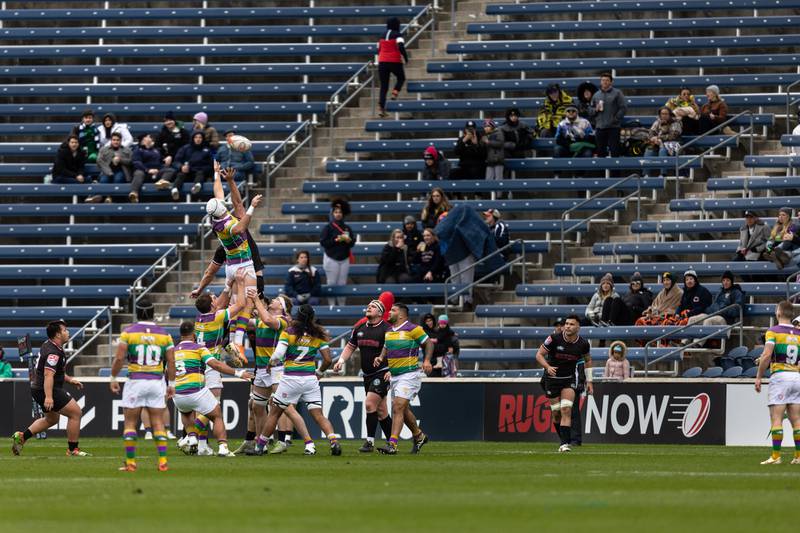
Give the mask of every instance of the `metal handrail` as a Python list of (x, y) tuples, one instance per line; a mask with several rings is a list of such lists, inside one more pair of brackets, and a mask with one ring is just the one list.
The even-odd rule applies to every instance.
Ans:
[(786, 102), (785, 106), (786, 114), (786, 133), (789, 134), (791, 133), (790, 108), (793, 105), (800, 103), (800, 98), (791, 101), (791, 90), (793, 86), (800, 85), (800, 80), (796, 80), (788, 85), (786, 89)]
[[(641, 209), (641, 184), (642, 176), (637, 173), (634, 173), (587, 198), (563, 212), (561, 215), (560, 226), (560, 235), (561, 263), (565, 263), (565, 234), (579, 227), (583, 224), (612, 209), (621, 203), (626, 202), (635, 195), (637, 198), (637, 221), (640, 217)], [(577, 222), (568, 228), (565, 228), (566, 217), (572, 212), (612, 190), (634, 178), (637, 179), (637, 190), (621, 198), (604, 208)]]
[[(445, 314), (448, 314), (449, 308), (449, 300), (471, 289), (475, 286), (503, 271), (508, 270), (515, 264), (521, 263), (522, 267), (522, 284), (526, 281), (525, 242), (523, 239), (515, 239), (492, 253), (476, 260), (473, 264), (455, 273), (453, 273), (445, 280), (444, 287), (444, 308)], [(449, 294), (449, 288), (452, 279), (471, 269), (491, 258), (502, 253), (518, 243), (521, 244), (521, 254), (510, 261), (506, 261), (504, 265), (485, 275), (478, 280), (473, 280), (473, 282), (457, 290), (453, 294)]]
[[(278, 146), (268, 154), (264, 164), (265, 170), (265, 205), (269, 216), (271, 180), (275, 173), (281, 168), (304, 146), (308, 144), (310, 149), (309, 158), (309, 177), (314, 178), (313, 140), (312, 142), (313, 131), (311, 122), (306, 120), (297, 128)], [(281, 159), (276, 163), (272, 162), (275, 155), (292, 141), (301, 131), (305, 132), (305, 136), (301, 142), (295, 144), (292, 150), (284, 153)]]
[(800, 270), (794, 272), (787, 277), (785, 282), (786, 284), (786, 300), (791, 301), (794, 297), (800, 296), (800, 292), (795, 293), (791, 293), (791, 279), (797, 279), (797, 276), (800, 275)]
[(98, 337), (108, 330), (109, 345), (111, 342), (112, 312), (110, 307), (106, 306), (98, 311), (94, 316), (75, 332), (70, 335), (76, 336), (88, 329), (89, 325), (96, 321), (101, 315), (107, 315), (107, 323), (96, 331), (88, 340), (84, 340), (80, 347), (76, 351), (67, 350), (71, 352), (65, 363), (68, 364)]
[[(648, 377), (649, 370), (649, 366), (695, 345), (697, 345), (717, 335), (719, 331), (709, 334), (702, 338), (698, 339), (694, 339), (691, 343), (679, 347), (649, 362), (649, 355), (650, 345), (658, 342), (668, 337), (673, 337), (678, 333), (692, 327), (698, 327), (698, 323), (693, 323), (684, 325), (673, 331), (668, 332), (646, 342), (644, 347), (645, 349), (644, 363), (645, 377)], [(739, 308), (739, 320), (733, 324), (727, 325), (723, 328), (726, 331), (732, 330), (737, 327), (739, 328), (739, 344), (743, 345), (743, 321), (744, 306), (739, 304), (731, 304), (719, 310), (704, 317), (704, 320), (711, 317), (720, 315), (729, 310), (735, 308)]]
[[(176, 245), (174, 245), (163, 254), (149, 267), (138, 277), (134, 281), (131, 286), (130, 290), (132, 298), (132, 310), (135, 314), (136, 305), (144, 296), (152, 290), (154, 286), (181, 263), (181, 254)], [(137, 290), (141, 283), (150, 273), (155, 271), (160, 265), (172, 253), (176, 253), (177, 257), (176, 261), (172, 264), (166, 267), (163, 273), (153, 281), (150, 285), (140, 292)]]

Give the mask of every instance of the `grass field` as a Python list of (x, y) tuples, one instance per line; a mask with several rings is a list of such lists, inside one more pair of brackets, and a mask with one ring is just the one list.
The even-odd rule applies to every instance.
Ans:
[(140, 441), (139, 472), (116, 472), (122, 457), (122, 439), (86, 439), (80, 443), (93, 457), (65, 458), (63, 439), (31, 442), (20, 457), (14, 457), (7, 448), (0, 456), (0, 531), (15, 531), (98, 531), (307, 531), (324, 529), (335, 531), (605, 531), (636, 528), (647, 532), (774, 531), (796, 527), (796, 511), (800, 494), (800, 466), (789, 465), (790, 451), (784, 451), (784, 465), (767, 467), (757, 464), (769, 454), (767, 449), (700, 446), (647, 446), (597, 445), (578, 448), (570, 454), (556, 454), (554, 445), (469, 442), (429, 444), (418, 457), (408, 454), (409, 443), (402, 443), (402, 456), (358, 455), (359, 442), (345, 442), (343, 457), (330, 457), (323, 441), (318, 442), (320, 455), (305, 458), (297, 445), (283, 456), (221, 458), (183, 456), (170, 447), (170, 473), (156, 472), (153, 442)]

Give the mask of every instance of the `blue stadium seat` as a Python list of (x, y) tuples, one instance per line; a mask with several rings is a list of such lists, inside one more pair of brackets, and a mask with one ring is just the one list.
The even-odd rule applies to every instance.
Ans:
[[(327, 222), (315, 222), (287, 223), (267, 223), (261, 225), (260, 232), (264, 235), (318, 235)], [(510, 231), (538, 233), (560, 231), (561, 227), (561, 219), (557, 220), (512, 220), (506, 221)], [(351, 222), (349, 224), (356, 235), (379, 234), (389, 235), (392, 230), (399, 227), (399, 222)], [(573, 232), (586, 230), (588, 224), (582, 224), (572, 230)]]
[[(97, 194), (104, 196), (110, 196), (114, 197), (121, 196), (127, 197), (130, 191), (130, 184), (75, 184), (71, 185), (49, 184), (0, 184), (0, 197), (40, 197), (53, 198), (74, 197)], [(153, 184), (145, 184), (142, 189), (141, 197), (149, 199), (158, 198), (166, 199), (170, 198), (169, 191), (165, 190), (158, 191)], [(206, 182), (198, 195), (207, 196), (213, 195), (213, 185)], [(189, 194), (192, 184), (186, 183), (181, 190), (182, 194)], [(226, 184), (222, 186), (226, 192), (229, 191)]]
[(720, 276), (724, 272), (729, 270), (736, 275), (767, 275), (782, 272), (771, 262), (761, 262), (747, 261), (733, 262), (669, 263), (616, 263), (594, 264), (555, 264), (554, 271), (557, 276), (601, 276), (608, 272), (620, 276), (629, 276), (638, 271), (643, 275), (658, 275), (667, 270), (680, 273), (692, 269), (696, 271), (699, 276)]
[(120, 236), (135, 237), (177, 235), (194, 235), (198, 233), (199, 224), (165, 224), (161, 223), (155, 224), (137, 223), (133, 224), (74, 224), (70, 225), (58, 224), (38, 224), (7, 226), (0, 226), (0, 237), (59, 237), (72, 236), (89, 237), (96, 236), (111, 237)]
[[(636, 221), (632, 223), (630, 227), (631, 233), (660, 233), (664, 234), (713, 233), (738, 233), (740, 229), (744, 224), (744, 220), (739, 218), (733, 219), (699, 220), (690, 220), (682, 221), (678, 220), (656, 221)], [(776, 218), (762, 217), (761, 220), (770, 226), (774, 224)]]
[(642, 242), (594, 243), (592, 250), (592, 254), (601, 256), (616, 255), (632, 255), (636, 256), (649, 255), (695, 254), (724, 253), (734, 253), (739, 244), (739, 240), (699, 240), (697, 241)]
[[(462, 348), (459, 357), (459, 363), (490, 362), (494, 361), (505, 362), (528, 362), (535, 364), (535, 355), (530, 349), (508, 348), (497, 349), (493, 348)], [(643, 361), (645, 356), (645, 348), (635, 347), (628, 347), (627, 358), (632, 361)], [(591, 354), (593, 361), (603, 362), (608, 359), (608, 348), (600, 347), (592, 347)], [(649, 358), (656, 358), (671, 352), (675, 348), (652, 348), (649, 352)], [(674, 354), (665, 360), (670, 362), (680, 360), (680, 354)], [(599, 369), (602, 373), (603, 368)]]
[(126, 285), (72, 285), (68, 286), (50, 285), (17, 285), (15, 286), (0, 286), (0, 298), (6, 299), (37, 300), (79, 299), (94, 300), (108, 300), (118, 298), (128, 298), (130, 287)]
[[(30, 334), (31, 342), (41, 343), (47, 340), (46, 328), (42, 327), (37, 328), (33, 327), (2, 327), (0, 330), (0, 341), (7, 342), (16, 342), (19, 337)], [(83, 339), (83, 332), (77, 333), (77, 326), (84, 325), (78, 320), (65, 320), (71, 329), (71, 341), (79, 341)]]
[[(375, 263), (362, 264), (359, 263), (355, 264), (350, 264), (348, 276), (353, 277), (375, 277), (377, 273), (379, 264)], [(285, 279), (289, 266), (285, 264), (275, 264), (271, 265), (265, 265), (262, 271), (264, 278), (274, 278)], [(325, 276), (325, 272), (321, 265), (314, 265), (321, 276)], [(223, 268), (216, 273), (217, 277), (225, 277), (226, 274)]]
[(231, 93), (245, 95), (292, 95), (303, 94), (327, 96), (338, 90), (342, 83), (325, 83), (313, 82), (311, 83), (237, 83), (216, 85), (212, 84), (144, 84), (140, 83), (132, 84), (40, 84), (18, 85), (0, 85), (0, 96), (11, 97), (36, 97), (61, 96), (66, 97), (83, 95), (92, 97), (113, 96), (117, 97), (136, 96), (146, 97), (151, 96), (162, 97), (167, 94), (178, 96), (205, 95), (225, 95)]
[(742, 376), (743, 370), (742, 366), (733, 366), (724, 370), (721, 376), (723, 378), (737, 378)]
[(723, 373), (723, 368), (716, 366), (710, 367), (704, 371), (701, 377), (706, 378), (717, 378), (721, 377)]
[[(508, 327), (451, 327), (462, 339), (501, 340), (538, 340), (546, 338), (553, 330), (549, 327), (532, 327), (510, 326)], [(613, 326), (611, 327), (587, 327), (581, 328), (581, 336), (588, 339), (618, 339), (622, 340), (645, 339), (650, 339), (676, 331), (681, 328), (674, 326), (656, 326), (652, 327), (628, 326)], [(720, 327), (702, 326), (692, 326), (669, 338), (696, 338), (711, 335), (715, 338), (724, 338), (726, 335)]]
[[(586, 298), (587, 304), (589, 299), (597, 290), (597, 284), (585, 283), (581, 284), (569, 283), (546, 283), (542, 284), (518, 284), (515, 291), (517, 296), (524, 297), (552, 297), (575, 298)], [(747, 282), (739, 284), (746, 293), (751, 296), (786, 296), (787, 286), (785, 282)], [(662, 271), (669, 271), (681, 276), (683, 271), (669, 264), (665, 264)], [(620, 295), (628, 291), (628, 284), (616, 284), (615, 289)], [(655, 294), (663, 288), (659, 285), (654, 283), (644, 284)], [(792, 293), (800, 292), (800, 283), (791, 283), (788, 288)]]
[(127, 265), (46, 265), (0, 265), (0, 279), (6, 280), (15, 279), (62, 279), (66, 278), (75, 279), (134, 279), (145, 273), (150, 267), (146, 265), (131, 266)]
[[(709, 11), (728, 11), (734, 9), (746, 9), (773, 8), (777, 7), (774, 0), (702, 0), (698, 1), (682, 0), (660, 0), (656, 2), (644, 2), (636, 0), (616, 0), (599, 2), (590, 0), (572, 2), (564, 1), (503, 4), (489, 4), (486, 8), (486, 15), (509, 15), (555, 13), (566, 13), (570, 14), (583, 13), (617, 12), (621, 13), (643, 11), (683, 11), (690, 10), (694, 13), (698, 10)], [(785, 8), (800, 7), (798, 0), (781, 1), (778, 7)]]
[[(396, 298), (411, 297), (424, 297), (443, 298), (444, 292), (444, 284), (428, 284), (421, 283), (417, 284), (360, 284), (336, 286), (321, 286), (321, 297), (340, 296), (348, 296), (370, 298), (374, 298), (384, 291), (391, 291)], [(267, 285), (264, 293), (269, 296), (274, 296), (283, 291), (283, 285)], [(450, 294), (464, 287), (464, 285), (451, 284), (448, 290)], [(222, 285), (211, 285), (208, 290), (218, 293), (222, 289)], [(4, 296), (0, 286), (0, 297)]]
[[(323, 251), (320, 245), (312, 243), (258, 243), (259, 252), (264, 257), (293, 257), (296, 252), (300, 250), (305, 250), (309, 252), (313, 258), (318, 257), (322, 257)], [(376, 256), (380, 255), (386, 243), (384, 242), (361, 242), (354, 245), (353, 252), (357, 257), (366, 256)], [(524, 241), (525, 253), (545, 253), (549, 251), (550, 245), (548, 241)], [(513, 245), (511, 249), (512, 253), (520, 253), (523, 245)], [(0, 258), (3, 258), (3, 247), (0, 245)]]
[[(21, 306), (17, 307), (0, 307), (0, 320), (29, 320), (46, 321), (59, 319), (70, 320), (81, 320), (86, 321), (94, 318), (103, 307), (82, 307), (74, 306), (62, 307)], [(105, 320), (102, 316), (98, 320)]]
[[(145, 65), (130, 64), (114, 65), (26, 65), (0, 66), (0, 76), (47, 78), (101, 76), (128, 77), (151, 77), (192, 75), (201, 76), (281, 75), (353, 75), (364, 67), (363, 63), (287, 63), (200, 64), (192, 63), (181, 64)], [(161, 108), (162, 112), (180, 110), (188, 104), (184, 103), (121, 104), (92, 104), (93, 109), (100, 114), (110, 109), (119, 110), (123, 106), (141, 105), (142, 109)], [(242, 102), (229, 104), (219, 103), (194, 103), (189, 105), (216, 113), (223, 112), (230, 106), (254, 107), (262, 112), (279, 103), (254, 103)], [(83, 31), (92, 28), (0, 28), (0, 40), (10, 32), (27, 32), (31, 30), (45, 30), (52, 33), (61, 31), (65, 32), (75, 30)], [(48, 106), (53, 108), (53, 114), (64, 114), (64, 110), (74, 108), (72, 115), (81, 113), (81, 105), (71, 104), (31, 104), (31, 109), (43, 109)], [(150, 28), (129, 28), (125, 27), (99, 28), (105, 32), (109, 32), (140, 29), (150, 31), (171, 31), (171, 27), (158, 26)], [(241, 26), (230, 28), (234, 31), (264, 30), (264, 26)], [(206, 27), (203, 32), (212, 32), (213, 28)], [(13, 104), (5, 104), (11, 109), (18, 107)]]
[(0, 259), (18, 259), (23, 256), (27, 259), (65, 259), (69, 258), (82, 259), (97, 259), (101, 258), (110, 259), (152, 259), (160, 257), (171, 249), (175, 251), (174, 245), (154, 244), (85, 244), (81, 245), (0, 245)]
[[(475, 316), (485, 318), (523, 318), (528, 319), (565, 317), (570, 314), (583, 315), (586, 309), (586, 304), (566, 305), (552, 305), (534, 304), (528, 305), (503, 304), (499, 305), (483, 305), (476, 307)], [(744, 310), (745, 316), (774, 316), (775, 304), (746, 304)]]
[(198, 202), (190, 203), (148, 203), (126, 204), (59, 204), (37, 203), (9, 204), (0, 204), (0, 216), (32, 217), (53, 216), (127, 216), (140, 218), (147, 215), (156, 216), (206, 216), (205, 204)]
[(746, 357), (753, 359), (759, 358), (763, 352), (764, 346), (762, 345), (758, 345), (760, 346), (754, 346), (748, 353)]
[[(30, 143), (17, 142), (13, 143), (0, 143), (0, 156), (47, 156), (53, 159), (60, 146), (60, 143)], [(252, 141), (252, 146), (251, 150), (255, 157), (265, 156), (276, 149), (281, 145), (281, 141)]]
[(736, 360), (738, 358), (746, 356), (750, 349), (746, 346), (737, 346), (729, 351), (726, 355), (726, 357)]
[[(171, 103), (167, 102), (147, 103), (91, 104), (95, 113), (101, 116), (107, 112), (113, 112), (119, 115), (138, 116), (150, 114), (159, 116), (169, 111), (178, 116), (185, 114), (188, 118), (198, 111), (203, 111), (213, 116), (221, 116), (251, 113), (257, 113), (261, 115), (274, 115), (324, 113), (327, 109), (328, 104), (324, 101), (317, 102), (272, 102), (254, 103), (246, 102), (224, 103)], [(87, 104), (63, 104), (57, 103), (37, 104), (26, 104), (0, 104), (0, 113), (7, 116), (17, 116), (34, 117), (43, 116), (48, 117), (79, 116)]]
[(735, 177), (713, 178), (709, 179), (706, 185), (707, 190), (714, 191), (732, 190), (737, 191), (744, 189), (753, 191), (760, 190), (800, 189), (800, 176), (743, 176), (741, 177)]
[(800, 135), (793, 135), (783, 134), (780, 139), (781, 145), (784, 146), (791, 147), (800, 146)]
[[(364, 316), (365, 305), (349, 305), (341, 306), (315, 305), (315, 312), (318, 319), (325, 320), (341, 318), (354, 321)], [(194, 306), (174, 306), (170, 308), (169, 314), (170, 318), (177, 319), (192, 319), (197, 316), (198, 312)], [(409, 305), (409, 316), (416, 320), (426, 313), (432, 312), (432, 306), (428, 305)]]
[(772, 197), (746, 198), (724, 198), (720, 199), (712, 198), (699, 198), (670, 200), (669, 207), (671, 211), (742, 211), (746, 209), (771, 210), (776, 210), (782, 207), (791, 206), (796, 202), (796, 197), (792, 196), (776, 196)]
[(686, 378), (697, 378), (701, 377), (702, 373), (702, 367), (692, 367), (683, 372), (681, 377)]
[(800, 156), (790, 155), (770, 155), (760, 156), (748, 155), (744, 157), (744, 166), (747, 168), (794, 168), (800, 165)]
[(751, 366), (750, 368), (744, 369), (740, 377), (745, 378), (754, 378), (756, 377), (758, 368), (755, 366)]
[[(0, 135), (7, 136), (17, 136), (21, 135), (28, 136), (55, 135), (66, 136), (71, 130), (75, 123), (59, 122), (46, 123), (6, 123), (0, 124)], [(283, 133), (290, 134), (301, 126), (302, 122), (244, 122), (218, 121), (213, 125), (221, 131), (232, 129), (244, 135), (267, 133)], [(148, 132), (157, 134), (163, 126), (160, 122), (129, 122), (128, 125), (131, 131), (141, 134)], [(197, 104), (186, 108), (194, 110), (186, 113), (196, 113), (201, 105)], [(85, 104), (81, 107), (85, 108)]]

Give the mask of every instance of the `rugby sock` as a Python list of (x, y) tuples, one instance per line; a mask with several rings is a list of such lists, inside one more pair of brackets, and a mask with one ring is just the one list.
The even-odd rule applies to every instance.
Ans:
[(780, 458), (781, 447), (783, 438), (783, 431), (782, 427), (774, 427), (771, 429), (772, 443), (772, 458), (776, 459)]
[(394, 447), (396, 447), (398, 442), (399, 437), (396, 435), (391, 435), (391, 436), (388, 440), (388, 444), (389, 444)]
[(135, 457), (137, 436), (137, 431), (125, 431), (123, 436), (125, 447), (126, 460), (125, 461), (126, 465), (135, 465), (136, 463)]
[(332, 446), (337, 443), (338, 443), (338, 439), (335, 434), (332, 433), (327, 436), (327, 439), (328, 437), (330, 443)]
[(77, 440), (76, 442), (68, 442), (68, 448), (70, 452), (71, 452), (79, 448)]
[(793, 433), (795, 448), (795, 458), (800, 458), (800, 429), (794, 429)]
[(32, 438), (33, 434), (32, 433), (29, 429), (26, 429), (23, 433), (23, 442), (27, 441), (28, 439)]
[(244, 345), (244, 339), (251, 316), (251, 313), (242, 312), (236, 317), (236, 322), (234, 338), (234, 344)]
[(562, 444), (569, 444), (571, 439), (571, 427), (569, 426), (561, 426)]
[(387, 417), (379, 421), (381, 428), (385, 438), (389, 438), (391, 436), (392, 420), (390, 416)]
[(248, 431), (246, 434), (246, 441), (251, 441), (255, 440), (256, 436), (256, 433), (253, 431)]
[(158, 465), (167, 464), (167, 433), (163, 430), (154, 432), (154, 440), (156, 444), (158, 456)]
[(304, 442), (305, 446), (314, 445), (314, 440), (312, 439), (305, 439)]
[(276, 430), (277, 440), (279, 442), (284, 442), (286, 437), (287, 432), (278, 430), (277, 432)]
[(203, 415), (198, 414), (194, 423), (197, 431), (199, 441), (207, 441), (208, 433), (208, 429), (209, 419)]
[(268, 438), (263, 435), (259, 435), (256, 439), (256, 443), (255, 445), (257, 450), (262, 450), (266, 447), (268, 440)]
[(371, 442), (373, 441), (378, 425), (378, 416), (377, 412), (368, 412), (366, 415), (366, 421), (367, 439)]
[(283, 441), (286, 443), (291, 444), (293, 433), (292, 431), (286, 431), (288, 432), (284, 432), (284, 437)]

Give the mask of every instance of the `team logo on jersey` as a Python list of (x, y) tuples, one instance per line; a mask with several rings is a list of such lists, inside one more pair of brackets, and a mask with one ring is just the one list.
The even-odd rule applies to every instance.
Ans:
[(60, 357), (56, 354), (52, 354), (47, 357), (47, 364), (51, 366), (55, 366), (58, 362)]
[(557, 346), (557, 351), (563, 351), (565, 348), (562, 346)]
[(361, 331), (360, 330), (357, 334), (357, 337), (363, 337), (364, 335), (365, 334)]
[(552, 342), (552, 337), (550, 336), (548, 336), (544, 342), (545, 347), (546, 346), (549, 346)]

